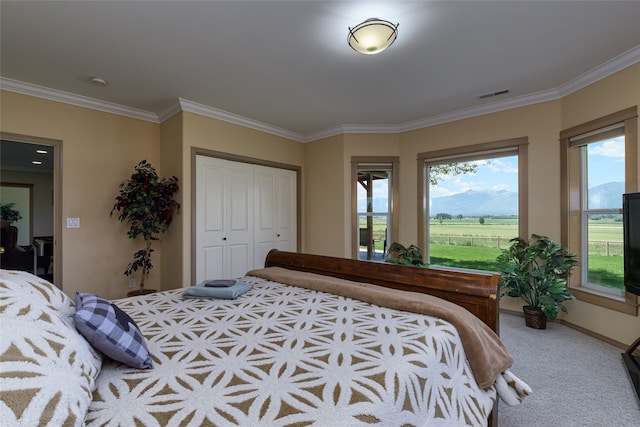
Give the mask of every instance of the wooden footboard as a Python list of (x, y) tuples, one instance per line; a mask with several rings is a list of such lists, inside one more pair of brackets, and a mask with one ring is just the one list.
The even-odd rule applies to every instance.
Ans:
[(422, 268), (392, 264), (307, 254), (272, 250), (266, 256), (265, 267), (276, 266), (296, 270), (310, 272), (355, 281), (370, 283), (386, 287), (430, 294), (452, 302), (465, 308), (478, 317), (493, 330), (498, 332), (498, 302), (499, 274), (487, 272), (449, 269), (434, 267)]

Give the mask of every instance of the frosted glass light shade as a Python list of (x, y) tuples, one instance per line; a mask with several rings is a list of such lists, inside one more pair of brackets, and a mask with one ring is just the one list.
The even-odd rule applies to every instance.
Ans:
[(353, 28), (349, 28), (348, 43), (353, 49), (361, 53), (370, 55), (379, 53), (391, 45), (396, 40), (398, 32), (397, 29), (399, 24), (394, 25), (390, 22), (376, 18), (370, 18)]

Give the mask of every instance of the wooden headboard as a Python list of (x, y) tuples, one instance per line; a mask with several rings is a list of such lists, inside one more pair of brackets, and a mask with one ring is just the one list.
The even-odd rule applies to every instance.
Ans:
[(500, 275), (496, 273), (468, 270), (433, 267), (422, 268), (418, 267), (324, 256), (274, 250), (268, 253), (265, 262), (265, 267), (276, 266), (289, 269), (310, 272), (355, 281), (369, 283), (402, 290), (425, 293), (439, 297), (464, 307), (483, 321), (493, 330), (498, 332), (498, 294)]

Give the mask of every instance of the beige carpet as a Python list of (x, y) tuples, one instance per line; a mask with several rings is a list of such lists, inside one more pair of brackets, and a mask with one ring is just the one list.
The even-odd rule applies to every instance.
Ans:
[(509, 407), (502, 402), (499, 407), (499, 427), (547, 426), (552, 427), (596, 426), (617, 427), (640, 427), (640, 403), (621, 359), (623, 350), (560, 324), (549, 322), (546, 330), (537, 330), (526, 327), (522, 316), (508, 313), (500, 313), (501, 336), (514, 358), (513, 372), (533, 388), (533, 395), (527, 397), (520, 406)]

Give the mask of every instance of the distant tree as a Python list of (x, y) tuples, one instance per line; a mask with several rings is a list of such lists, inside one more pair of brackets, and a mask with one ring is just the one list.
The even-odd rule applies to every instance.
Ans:
[(481, 225), (485, 223), (485, 218), (482, 216), (480, 216), (479, 219), (479, 224), (481, 224)]
[(453, 176), (462, 174), (473, 173), (477, 172), (478, 166), (476, 163), (468, 162), (461, 162), (459, 163), (441, 164), (433, 165), (429, 167), (429, 174), (428, 178), (429, 182), (432, 186), (436, 186), (438, 183), (438, 178), (442, 176), (446, 176), (451, 175)]
[(434, 218), (441, 221), (444, 220), (448, 220), (452, 219), (452, 215), (451, 215), (447, 213), (438, 213)]
[(463, 215), (462, 214), (458, 214), (456, 217), (456, 219), (461, 220), (463, 219)]

